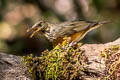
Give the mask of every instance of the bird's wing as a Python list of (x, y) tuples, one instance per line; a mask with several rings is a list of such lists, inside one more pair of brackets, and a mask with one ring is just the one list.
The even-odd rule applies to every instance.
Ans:
[(65, 22), (59, 25), (61, 27), (58, 35), (63, 36), (68, 36), (74, 34), (74, 33), (82, 31), (88, 28), (90, 25), (94, 24), (96, 24), (92, 22), (78, 21), (68, 21), (70, 22)]

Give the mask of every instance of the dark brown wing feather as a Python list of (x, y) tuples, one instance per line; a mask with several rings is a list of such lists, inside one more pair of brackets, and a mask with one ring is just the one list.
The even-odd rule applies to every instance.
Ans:
[(60, 25), (61, 29), (59, 33), (60, 36), (68, 36), (73, 34), (84, 30), (98, 23), (92, 22), (78, 21), (68, 21), (70, 22), (65, 22), (61, 24)]

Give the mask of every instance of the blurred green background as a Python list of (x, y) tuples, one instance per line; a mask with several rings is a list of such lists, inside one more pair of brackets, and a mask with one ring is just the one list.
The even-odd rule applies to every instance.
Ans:
[(40, 53), (41, 52), (48, 48), (50, 49), (51, 45), (50, 47), (49, 42), (46, 42), (44, 37), (40, 37), (39, 35), (36, 35), (34, 38), (30, 39), (29, 36), (31, 33), (26, 33), (26, 30), (33, 25), (33, 24), (41, 19), (56, 23), (70, 20), (81, 20), (98, 21), (102, 21), (106, 20), (111, 22), (108, 24), (106, 24), (99, 28), (95, 30), (88, 33), (86, 37), (81, 41), (84, 43), (104, 43), (108, 42), (113, 41), (120, 37), (120, 0), (0, 0), (0, 52), (5, 52), (18, 55), (24, 55), (32, 53), (39, 55)]

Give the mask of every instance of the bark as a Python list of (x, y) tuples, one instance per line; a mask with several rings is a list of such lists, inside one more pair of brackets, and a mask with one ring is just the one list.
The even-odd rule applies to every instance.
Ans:
[(32, 79), (27, 71), (27, 68), (26, 68), (21, 64), (22, 60), (23, 59), (19, 56), (12, 55), (4, 53), (0, 53), (0, 80), (32, 80)]

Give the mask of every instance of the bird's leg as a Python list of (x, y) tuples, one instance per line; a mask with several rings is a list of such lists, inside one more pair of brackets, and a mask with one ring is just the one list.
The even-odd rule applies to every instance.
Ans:
[(77, 33), (71, 37), (71, 41), (69, 45), (70, 46), (76, 46), (77, 45), (77, 41), (78, 43), (82, 38), (83, 32), (79, 32)]
[(68, 39), (68, 41), (69, 47), (74, 46), (78, 43), (74, 40), (72, 41), (71, 37), (70, 36)]
[(78, 43), (74, 41), (73, 41), (68, 45), (71, 46), (69, 47), (74, 46)]

